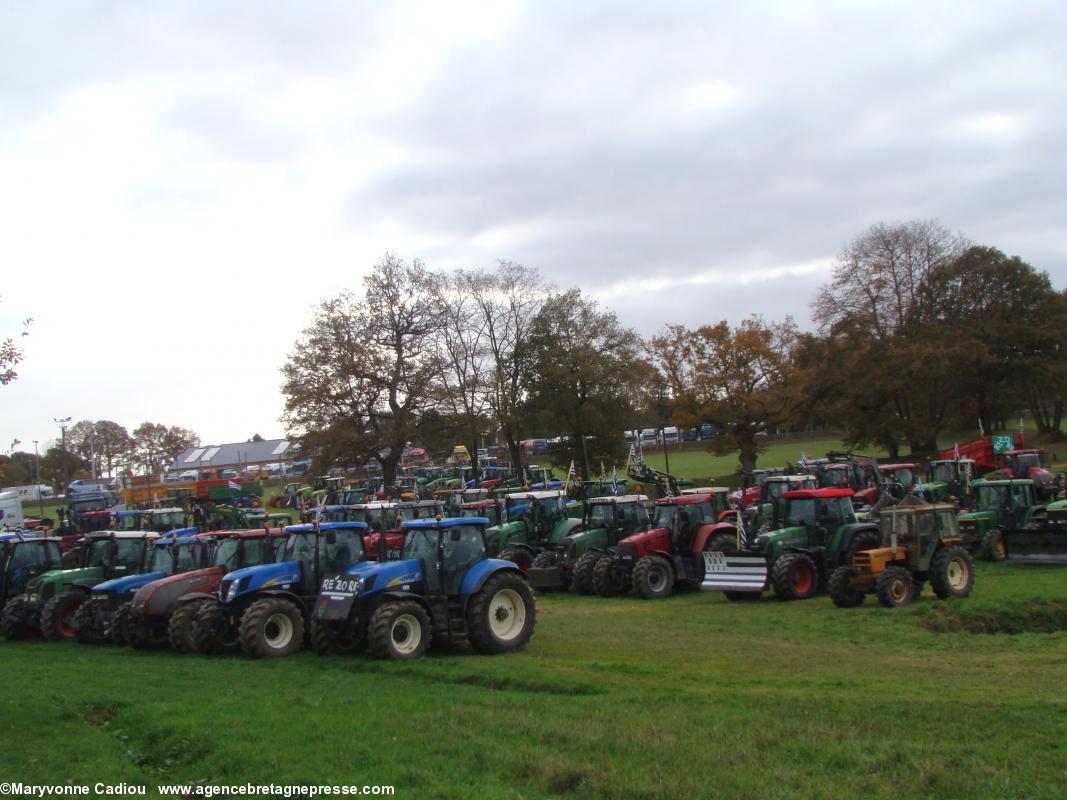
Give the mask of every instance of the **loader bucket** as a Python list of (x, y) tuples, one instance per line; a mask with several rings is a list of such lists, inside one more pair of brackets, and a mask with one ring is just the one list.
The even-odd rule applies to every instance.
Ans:
[(1054, 526), (1045, 528), (1033, 529), (1010, 529), (1002, 531), (1002, 539), (1005, 550), (1005, 557), (1007, 561), (1043, 564), (1067, 564), (1067, 528)]
[(705, 572), (700, 589), (707, 591), (741, 591), (760, 592), (766, 587), (768, 570), (765, 558), (761, 555), (747, 555), (717, 552), (704, 552)]

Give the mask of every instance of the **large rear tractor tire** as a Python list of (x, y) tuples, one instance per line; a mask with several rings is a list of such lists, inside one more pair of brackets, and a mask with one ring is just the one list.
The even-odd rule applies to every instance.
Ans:
[(533, 594), (525, 580), (515, 573), (499, 572), (488, 579), (483, 586), (469, 601), (467, 611), (468, 638), (476, 651), (486, 654), (499, 654), (520, 648), (532, 637), (536, 621), (536, 608)]
[(267, 597), (254, 602), (244, 611), (239, 626), (239, 633), (242, 649), (247, 656), (254, 658), (289, 656), (303, 648), (305, 628), (302, 611), (292, 601), (277, 597)]
[(197, 612), (207, 604), (211, 604), (212, 600), (202, 599), (180, 604), (175, 608), (168, 622), (168, 638), (171, 647), (175, 652), (184, 653), (197, 652), (193, 638), (193, 625)]
[(788, 553), (779, 557), (774, 563), (771, 570), (771, 580), (776, 596), (782, 600), (799, 600), (811, 598), (818, 593), (818, 572), (814, 561), (805, 553)]
[(313, 649), (320, 655), (347, 655), (357, 651), (363, 643), (361, 631), (348, 620), (340, 622), (312, 619), (309, 626), (309, 638)]
[(979, 550), (981, 558), (986, 561), (995, 562), (1003, 561), (1006, 555), (1002, 536), (1000, 530), (990, 530), (982, 538)]
[(516, 564), (519, 568), (521, 572), (526, 573), (533, 564), (534, 558), (529, 551), (518, 547), (508, 546), (501, 551), (498, 558), (510, 561)]
[(74, 641), (75, 633), (71, 623), (77, 611), (88, 599), (87, 593), (79, 591), (70, 591), (60, 593), (51, 598), (43, 607), (41, 613), (41, 631), (46, 639), (52, 641)]
[(124, 602), (117, 608), (110, 625), (109, 634), (110, 641), (117, 646), (125, 646), (129, 644), (133, 644), (132, 637), (132, 621), (131, 616), (132, 604), (129, 602)]
[(644, 599), (660, 599), (669, 596), (673, 590), (675, 577), (673, 567), (666, 559), (655, 556), (645, 556), (638, 561), (633, 571), (631, 582), (633, 591)]
[(629, 577), (617, 562), (612, 555), (603, 555), (596, 562), (593, 572), (593, 584), (595, 593), (603, 597), (614, 597), (625, 593), (629, 588)]
[(967, 551), (959, 546), (949, 546), (937, 552), (930, 563), (929, 576), (931, 587), (938, 598), (945, 599), (952, 597), (967, 597), (973, 589), (974, 577), (973, 559)]
[(424, 656), (430, 644), (432, 637), (431, 621), (426, 611), (417, 601), (393, 601), (381, 604), (371, 617), (368, 629), (368, 648), (371, 655), (377, 658), (395, 660), (410, 660)]
[(93, 626), (92, 603), (86, 602), (79, 606), (71, 618), (70, 625), (74, 632), (74, 639), (81, 644), (101, 644), (107, 642), (108, 638), (105, 632)]
[(595, 593), (593, 575), (596, 565), (602, 554), (595, 552), (586, 552), (580, 556), (575, 564), (573, 572), (573, 586), (577, 594), (590, 595)]
[(21, 640), (33, 634), (33, 629), (29, 622), (31, 615), (32, 605), (27, 595), (23, 594), (11, 599), (4, 607), (3, 612), (0, 616), (0, 635), (11, 641)]
[(914, 582), (909, 572), (903, 568), (889, 565), (879, 576), (875, 584), (875, 592), (880, 605), (887, 608), (896, 608), (908, 605), (914, 601), (916, 595)]
[(834, 605), (840, 608), (851, 608), (861, 606), (865, 599), (865, 593), (850, 586), (850, 581), (853, 576), (851, 568), (847, 566), (841, 566), (833, 571), (829, 579), (829, 592)]

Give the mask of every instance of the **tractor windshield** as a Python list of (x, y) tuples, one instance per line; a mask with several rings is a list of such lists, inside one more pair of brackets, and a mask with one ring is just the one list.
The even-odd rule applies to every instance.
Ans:
[(977, 487), (977, 508), (980, 510), (991, 510), (995, 511), (1009, 507), (1010, 493), (1010, 487), (1007, 485), (985, 485)]
[(33, 576), (47, 570), (59, 568), (61, 564), (61, 557), (57, 546), (54, 542), (42, 541), (18, 542), (13, 548), (7, 567), (7, 590), (11, 595), (24, 590), (26, 585)]
[(605, 527), (613, 523), (614, 519), (614, 505), (610, 503), (600, 503), (589, 506), (586, 519), (586, 526), (590, 528), (600, 528)]
[(1040, 458), (1038, 453), (1025, 453), (1014, 456), (1015, 465), (1014, 470), (1018, 475), (1024, 475), (1030, 468), (1041, 468)]
[(786, 510), (783, 516), (784, 526), (789, 527), (803, 526), (808, 527), (814, 527), (816, 523), (816, 500), (809, 498), (787, 500)]
[(910, 488), (915, 482), (914, 472), (909, 468), (900, 468), (886, 475), (887, 479), (900, 483), (906, 489)]
[(763, 499), (769, 501), (780, 500), (786, 491), (789, 491), (791, 487), (787, 481), (770, 481), (763, 487)]
[(162, 534), (174, 529), (184, 527), (184, 513), (177, 511), (165, 512), (153, 515), (153, 529)]
[(673, 529), (678, 515), (679, 506), (670, 505), (662, 505), (656, 506), (652, 526), (654, 528), (664, 528)]
[(176, 548), (170, 547), (166, 545), (154, 545), (151, 550), (146, 572), (162, 572), (166, 575), (170, 575), (174, 573), (175, 556)]
[(238, 561), (240, 550), (240, 541), (235, 537), (229, 537), (218, 543), (213, 559), (213, 566), (223, 567), (227, 573), (228, 572), (238, 568)]
[(945, 462), (937, 462), (932, 465), (932, 477), (934, 481), (953, 482), (956, 478), (956, 463), (947, 461)]
[(374, 532), (379, 532), (389, 528), (389, 520), (388, 513), (389, 509), (381, 508), (379, 509), (368, 509), (362, 510), (362, 515), (355, 515), (356, 521), (363, 521), (367, 524), (369, 529)]
[(437, 549), (438, 531), (434, 529), (412, 529), (407, 531), (402, 550), (401, 559), (421, 560), (429, 567), (437, 563)]
[(348, 528), (320, 534), (320, 568), (323, 573), (340, 572), (363, 560), (364, 553), (362, 536), (359, 530)]
[(883, 541), (888, 541), (890, 536), (894, 534), (903, 541), (911, 533), (914, 513), (910, 512), (891, 512), (880, 515), (880, 529)]
[(556, 496), (558, 497), (544, 498), (537, 501), (539, 509), (539, 516), (541, 520), (546, 523), (551, 523), (557, 520), (562, 519), (565, 515), (565, 502), (562, 496)]
[(506, 498), (505, 503), (506, 517), (509, 522), (516, 521), (531, 520), (533, 515), (533, 510), (531, 502), (525, 498)]
[(111, 540), (107, 538), (99, 538), (91, 541), (86, 559), (86, 565), (90, 567), (101, 566), (105, 566), (108, 564), (111, 547)]
[(114, 521), (114, 530), (119, 531), (136, 531), (141, 529), (142, 517), (140, 514), (123, 514), (117, 516)]

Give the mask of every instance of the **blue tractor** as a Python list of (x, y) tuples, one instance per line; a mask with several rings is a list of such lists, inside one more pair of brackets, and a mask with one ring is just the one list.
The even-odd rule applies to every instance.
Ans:
[(345, 572), (366, 559), (363, 540), (368, 525), (359, 521), (339, 521), (330, 523), (292, 525), (287, 527), (284, 546), (275, 563), (246, 567), (226, 574), (221, 581), (216, 602), (205, 604), (197, 613), (193, 622), (191, 641), (196, 651), (206, 653), (242, 652), (251, 657), (268, 657), (288, 655), (302, 649), (308, 619), (318, 598), (318, 590), (324, 576)]
[(403, 526), (403, 545), (399, 560), (364, 563), (325, 578), (312, 619), (311, 638), (316, 650), (323, 654), (352, 651), (364, 644), (372, 656), (399, 661), (423, 656), (432, 641), (442, 643), (469, 642), (479, 652), (493, 654), (511, 651), (523, 646), (533, 634), (537, 616), (533, 594), (516, 563), (488, 557), (485, 532), (491, 522), (486, 518), (456, 518), (407, 520)]
[(74, 637), (80, 643), (95, 644), (109, 641), (118, 645), (128, 644), (130, 601), (138, 589), (160, 578), (201, 568), (210, 563), (214, 542), (207, 536), (196, 536), (196, 528), (178, 530), (160, 537), (153, 542), (143, 572), (111, 579), (94, 585), (90, 590), (88, 600), (78, 607), (71, 620)]

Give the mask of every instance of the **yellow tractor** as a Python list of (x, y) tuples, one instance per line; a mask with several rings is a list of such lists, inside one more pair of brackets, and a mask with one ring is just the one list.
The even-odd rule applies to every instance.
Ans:
[(907, 605), (920, 596), (924, 583), (928, 580), (937, 598), (964, 597), (971, 593), (974, 581), (974, 568), (971, 556), (963, 546), (955, 506), (950, 504), (901, 505), (881, 510), (878, 518), (881, 547), (854, 553), (851, 562), (834, 570), (829, 579), (829, 590), (834, 604), (842, 609), (861, 605), (867, 594), (874, 593), (882, 606), (892, 608)]

